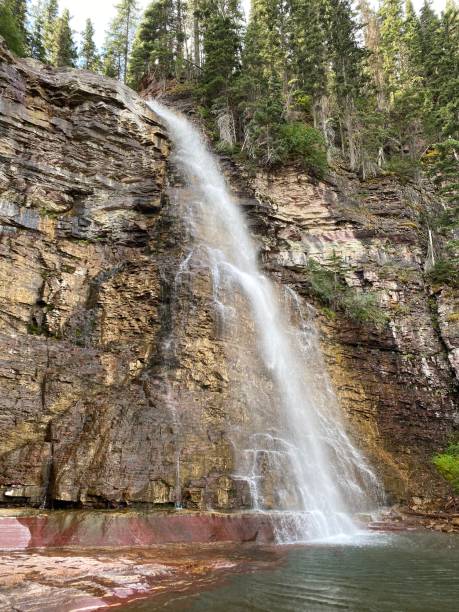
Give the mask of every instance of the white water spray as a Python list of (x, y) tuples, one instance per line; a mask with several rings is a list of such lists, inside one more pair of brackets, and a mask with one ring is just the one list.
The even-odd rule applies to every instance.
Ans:
[(235, 451), (235, 469), (232, 478), (247, 483), (253, 510), (276, 512), (280, 541), (308, 540), (355, 533), (357, 528), (352, 517), (354, 513), (369, 510), (377, 497), (378, 481), (346, 432), (339, 406), (326, 373), (312, 317), (306, 316), (300, 299), (290, 288), (282, 292), (259, 270), (256, 249), (239, 206), (230, 194), (215, 159), (190, 121), (154, 101), (149, 105), (165, 122), (175, 149), (173, 160), (188, 183), (189, 205), (186, 215), (192, 228), (195, 247), (186, 260), (186, 266), (195, 257), (210, 270), (213, 284), (215, 313), (221, 321), (227, 355), (239, 375), (235, 380), (233, 392), (235, 410), (240, 412), (239, 425), (232, 424), (228, 433)]

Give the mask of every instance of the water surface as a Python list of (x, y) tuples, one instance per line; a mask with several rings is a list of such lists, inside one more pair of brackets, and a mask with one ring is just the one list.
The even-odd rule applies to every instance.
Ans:
[[(333, 543), (291, 547), (278, 567), (269, 570), (228, 576), (206, 591), (169, 593), (165, 599), (134, 603), (124, 609), (139, 612), (152, 612), (159, 610), (202, 612), (281, 612), (350, 610), (354, 612), (459, 612), (459, 536), (419, 532), (392, 535), (380, 534), (370, 535), (353, 544)], [(261, 557), (266, 553), (261, 549), (252, 553)]]

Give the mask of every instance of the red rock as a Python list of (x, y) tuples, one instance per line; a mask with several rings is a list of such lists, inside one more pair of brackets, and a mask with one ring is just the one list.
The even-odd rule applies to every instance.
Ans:
[(141, 514), (132, 512), (118, 513), (104, 512), (66, 511), (19, 517), (0, 517), (0, 549), (21, 549), (41, 547), (86, 546), (121, 547), (148, 546), (173, 543), (248, 542), (269, 543), (274, 541), (274, 519), (268, 515), (259, 514), (169, 513), (158, 512)]

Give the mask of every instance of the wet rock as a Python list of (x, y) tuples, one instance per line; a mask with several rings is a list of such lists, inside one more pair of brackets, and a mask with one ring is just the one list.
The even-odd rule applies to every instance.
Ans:
[[(343, 406), (353, 423), (354, 435), (383, 476), (390, 501), (407, 501), (412, 493), (426, 499), (438, 493), (444, 500), (449, 492), (431, 465), (431, 458), (454, 434), (458, 423), (457, 379), (458, 322), (456, 314), (459, 302), (457, 292), (445, 289), (433, 297), (424, 279), (424, 265), (427, 254), (426, 229), (422, 222), (428, 216), (442, 213), (438, 201), (428, 189), (410, 185), (401, 185), (393, 178), (383, 177), (361, 182), (351, 175), (336, 175), (332, 182), (318, 182), (292, 168), (284, 168), (275, 172), (247, 177), (227, 160), (225, 165), (228, 176), (248, 204), (247, 209), (262, 246), (262, 259), (266, 267), (279, 281), (292, 287), (308, 301), (314, 301), (322, 334), (322, 345), (332, 378)], [(354, 321), (334, 308), (326, 308), (310, 290), (306, 265), (310, 257), (332, 271), (338, 258), (347, 285), (356, 292), (372, 291), (382, 312), (389, 322), (382, 326)]]
[[(133, 92), (116, 82), (82, 71), (52, 70), (36, 62), (17, 60), (0, 46), (0, 407), (0, 504), (9, 505), (110, 508), (184, 505), (193, 509), (217, 508), (229, 510), (251, 507), (249, 484), (234, 477), (235, 455), (229, 432), (243, 427), (247, 406), (233, 391), (246, 374), (245, 359), (224, 351), (224, 331), (215, 310), (209, 273), (185, 264), (193, 242), (185, 230), (180, 207), (189, 195), (168, 163), (168, 139), (157, 118)], [(374, 290), (391, 323), (382, 329), (349, 321), (341, 312), (332, 315), (316, 300), (316, 316), (323, 333), (323, 346), (336, 388), (361, 444), (381, 470), (390, 494), (396, 499), (444, 491), (430, 464), (431, 455), (447, 440), (453, 428), (456, 405), (453, 370), (456, 366), (457, 336), (454, 294), (429, 295), (422, 274), (426, 248), (421, 217), (433, 204), (427, 195), (387, 178), (361, 183), (354, 177), (338, 177), (333, 184), (314, 181), (291, 168), (269, 175), (246, 177), (227, 161), (228, 173), (262, 248), (260, 254), (267, 271), (280, 283), (293, 287), (306, 303), (313, 301), (304, 270), (310, 256), (327, 266), (335, 252), (346, 262), (346, 283), (357, 291)], [(261, 372), (256, 401), (266, 404), (269, 375)], [(276, 476), (270, 476), (265, 497), (275, 506)], [(241, 326), (251, 335), (250, 322), (241, 317)]]

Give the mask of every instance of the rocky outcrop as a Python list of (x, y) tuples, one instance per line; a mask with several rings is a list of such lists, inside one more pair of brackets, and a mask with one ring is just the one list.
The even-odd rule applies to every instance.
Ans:
[[(132, 91), (115, 82), (83, 71), (52, 70), (30, 60), (17, 60), (0, 48), (0, 342), (2, 349), (0, 361), (0, 504), (69, 507), (167, 506), (179, 503), (191, 509), (237, 509), (251, 506), (247, 483), (231, 479), (235, 455), (227, 431), (243, 422), (245, 406), (232, 392), (233, 377), (244, 377), (244, 363), (228, 364), (214, 307), (211, 281), (205, 269), (191, 269), (184, 264), (192, 242), (185, 229), (180, 206), (188, 194), (168, 162), (168, 140), (156, 117)], [(390, 322), (381, 328), (357, 323), (315, 301), (327, 359), (338, 393), (364, 447), (385, 476), (388, 489), (398, 500), (410, 493), (442, 494), (442, 486), (430, 469), (430, 456), (446, 441), (454, 426), (454, 367), (458, 353), (454, 295), (444, 291), (431, 295), (423, 279), (426, 241), (423, 217), (434, 204), (427, 194), (388, 178), (362, 183), (342, 173), (337, 183), (318, 183), (292, 168), (270, 175), (247, 176), (228, 162), (228, 175), (247, 210), (260, 245), (265, 268), (281, 283), (287, 283), (309, 302), (314, 301), (305, 269), (311, 256), (327, 267), (334, 252), (345, 262), (345, 282), (357, 290), (373, 289)], [(264, 389), (256, 389), (260, 402)]]
[(191, 275), (182, 265), (190, 246), (181, 218), (180, 203), (187, 194), (172, 170), (166, 176), (168, 141), (156, 117), (132, 91), (115, 82), (83, 71), (53, 70), (31, 61), (17, 61), (2, 48), (0, 76), (2, 144), (0, 202), (1, 221), (0, 304), (2, 358), (0, 368), (1, 399), (0, 504), (66, 507), (164, 506), (178, 504), (193, 508), (237, 508), (251, 505), (247, 488), (229, 478), (235, 453), (226, 435), (230, 405), (230, 388), (214, 313), (211, 282), (204, 270)]
[[(364, 181), (342, 171), (326, 182), (317, 182), (294, 168), (239, 179), (229, 163), (228, 174), (239, 187), (263, 246), (262, 257), (266, 268), (282, 282), (294, 287), (298, 293), (316, 305), (326, 359), (342, 405), (353, 422), (360, 442), (384, 477), (391, 500), (404, 500), (413, 492), (432, 498), (445, 492), (444, 485), (432, 469), (431, 459), (451, 438), (458, 425), (457, 379), (457, 313), (459, 297), (452, 288), (441, 288), (434, 292), (425, 279), (424, 271), (428, 247), (427, 222), (443, 210), (428, 187), (405, 184), (390, 176)], [(373, 292), (379, 308), (386, 318), (384, 325), (354, 321), (337, 309), (326, 307), (311, 290), (308, 262), (311, 257), (325, 268), (334, 271), (337, 266), (347, 285), (357, 293)], [(244, 188), (247, 183), (251, 185), (251, 194)]]
[[(66, 510), (35, 521), (35, 527), (21, 525), (17, 519), (0, 517), (0, 611), (23, 610), (38, 612), (45, 610), (49, 612), (103, 610), (129, 608), (130, 601), (143, 600), (141, 607), (161, 606), (177, 598), (183, 599), (185, 593), (195, 593), (199, 589), (215, 585), (234, 573), (276, 568), (285, 559), (286, 549), (264, 546), (260, 556), (260, 542), (244, 545), (230, 543), (232, 526), (238, 522), (237, 518), (225, 517), (219, 522), (218, 517), (199, 534), (202, 518), (198, 513), (182, 522), (182, 530), (178, 529), (176, 535), (184, 534), (187, 541), (193, 540), (197, 542), (206, 542), (206, 536), (217, 538), (223, 534), (226, 543), (215, 546), (174, 544), (155, 546), (153, 533), (161, 539), (160, 530), (164, 528), (164, 517), (159, 512), (158, 521), (154, 521), (156, 514), (129, 517), (118, 513), (96, 512), (86, 513), (86, 519)], [(43, 545), (54, 540), (48, 536), (53, 532), (67, 535), (65, 548), (47, 547)], [(254, 527), (254, 514), (242, 523), (246, 534), (256, 538), (257, 531)], [(32, 533), (36, 542), (41, 542), (40, 548), (24, 548)], [(170, 514), (171, 528), (179, 517)], [(9, 529), (10, 547), (3, 536)], [(96, 543), (102, 542), (104, 548), (95, 548)], [(258, 523), (263, 523), (263, 517), (259, 514)]]
[(138, 377), (158, 349), (161, 324), (161, 272), (159, 261), (149, 254), (168, 245), (161, 233), (161, 213), (168, 142), (156, 118), (128, 88), (90, 73), (68, 70), (54, 71), (32, 61), (17, 61), (2, 48), (0, 62), (0, 148), (1, 164), (0, 179), (1, 261), (0, 265), (1, 401), (1, 500), (5, 503), (44, 503), (49, 498), (72, 503), (105, 497), (121, 501), (128, 485), (133, 496), (144, 489), (152, 496), (163, 496), (161, 480), (149, 481), (152, 432), (161, 428), (161, 419), (150, 404), (149, 392)]

